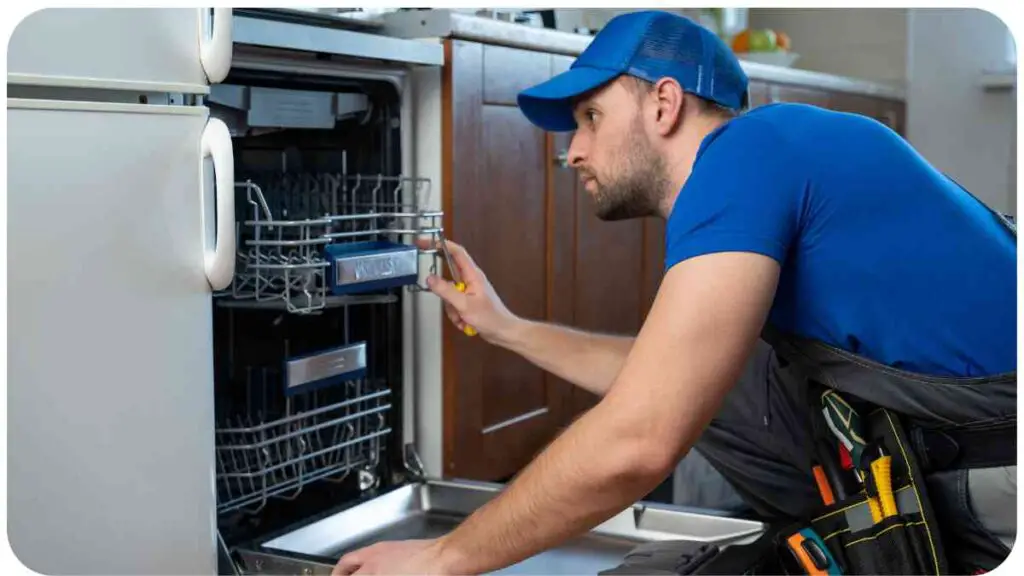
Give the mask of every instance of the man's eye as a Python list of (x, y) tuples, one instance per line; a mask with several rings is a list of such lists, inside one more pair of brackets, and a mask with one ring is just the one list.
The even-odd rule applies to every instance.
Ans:
[(591, 124), (593, 124), (596, 120), (596, 112), (592, 110), (587, 110), (586, 115), (587, 121)]

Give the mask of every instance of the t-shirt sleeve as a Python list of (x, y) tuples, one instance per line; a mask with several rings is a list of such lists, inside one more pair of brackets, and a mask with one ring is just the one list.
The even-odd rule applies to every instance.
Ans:
[(809, 186), (807, 165), (799, 161), (790, 144), (777, 133), (775, 126), (743, 117), (732, 121), (705, 143), (691, 174), (677, 198), (666, 225), (665, 270), (691, 257), (717, 252), (739, 251), (763, 254), (782, 263), (799, 230), (802, 208)]

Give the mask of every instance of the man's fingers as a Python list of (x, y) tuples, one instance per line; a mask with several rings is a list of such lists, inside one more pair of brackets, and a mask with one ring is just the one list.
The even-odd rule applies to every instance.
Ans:
[(332, 570), (332, 576), (348, 576), (353, 574), (362, 566), (363, 561), (353, 553), (342, 557)]
[[(445, 242), (452, 257), (453, 265), (458, 267), (460, 273), (464, 278), (474, 275), (477, 267), (472, 258), (463, 246), (451, 240), (446, 239)], [(441, 239), (434, 237), (418, 237), (415, 241), (416, 245), (421, 249), (425, 250), (434, 249), (441, 250)]]
[(436, 246), (434, 237), (419, 236), (415, 239), (415, 243), (417, 247), (423, 250), (428, 250), (433, 249), (438, 246)]
[(450, 240), (446, 240), (447, 245), (454, 261), (454, 265), (458, 267), (463, 277), (466, 278), (475, 274), (477, 267), (472, 258), (463, 246)]
[(461, 316), (456, 309), (446, 302), (444, 306), (447, 315), (450, 321), (457, 326), (462, 322)]
[(427, 284), (430, 290), (438, 296), (445, 302), (457, 310), (463, 307), (464, 304), (465, 294), (459, 291), (453, 283), (432, 275), (427, 278)]

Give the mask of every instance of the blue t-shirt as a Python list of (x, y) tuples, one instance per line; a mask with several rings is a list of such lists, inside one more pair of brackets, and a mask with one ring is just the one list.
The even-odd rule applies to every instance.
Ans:
[(691, 175), (676, 200), (666, 227), (666, 269), (690, 257), (719, 251), (744, 251), (765, 254), (782, 264), (780, 281), (769, 319), (778, 329), (818, 340), (893, 367), (929, 375), (977, 377), (1016, 370), (1016, 240), (989, 210), (926, 161), (900, 136), (872, 118), (788, 102), (758, 107), (718, 128), (701, 143)]

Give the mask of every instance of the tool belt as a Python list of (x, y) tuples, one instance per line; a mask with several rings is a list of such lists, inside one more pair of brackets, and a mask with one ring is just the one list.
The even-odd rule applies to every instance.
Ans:
[(657, 542), (638, 546), (625, 557), (621, 565), (598, 574), (732, 575), (743, 574), (931, 574), (942, 575), (950, 572), (938, 525), (924, 478), (926, 474), (946, 470), (1014, 465), (1016, 458), (1014, 421), (1006, 421), (968, 428), (930, 428), (911, 422), (892, 411), (847, 398), (819, 384), (811, 383), (807, 393), (816, 448), (811, 467), (822, 499), (820, 508), (803, 520), (769, 525), (760, 538), (750, 544), (725, 546), (689, 541)]
[(890, 410), (862, 403), (812, 382), (808, 395), (816, 448), (811, 468), (822, 499), (821, 507), (810, 517), (783, 527), (774, 527), (771, 534), (781, 573), (790, 574), (948, 574), (949, 568), (936, 518), (925, 482), (925, 474), (950, 469), (1013, 465), (1016, 458), (1014, 421), (967, 429), (932, 429), (908, 421)]

